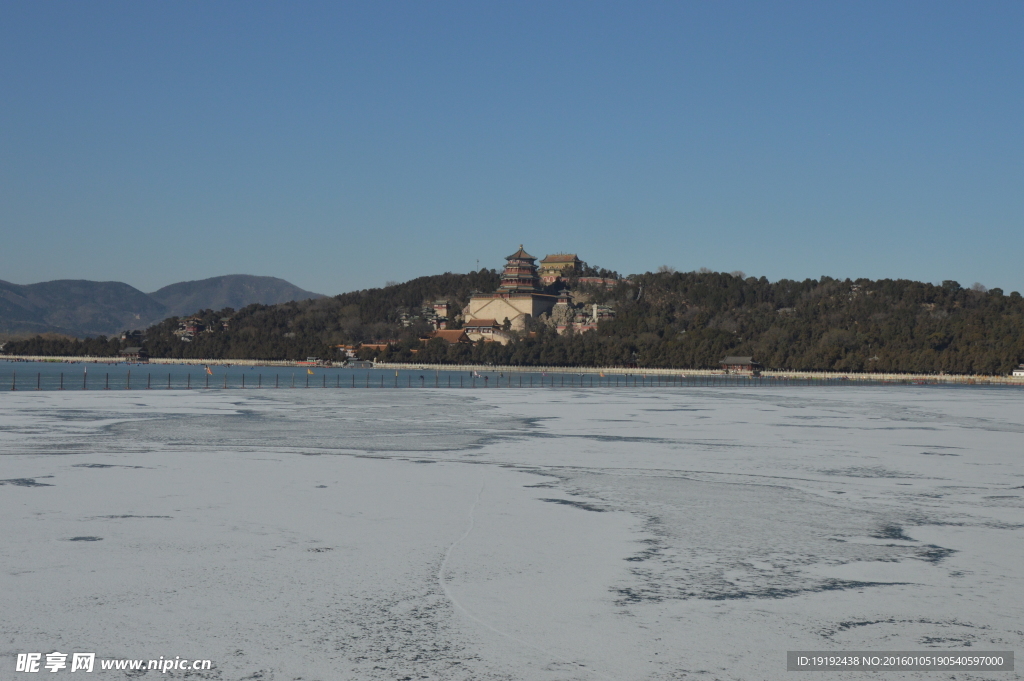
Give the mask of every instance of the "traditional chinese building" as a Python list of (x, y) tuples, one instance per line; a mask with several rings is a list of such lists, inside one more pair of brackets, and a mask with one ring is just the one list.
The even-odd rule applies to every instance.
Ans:
[(546, 284), (553, 283), (561, 278), (567, 278), (574, 275), (578, 275), (582, 272), (583, 262), (578, 258), (576, 254), (553, 254), (545, 257), (540, 263), (539, 272), (539, 276), (542, 282)]
[(493, 319), (477, 319), (465, 323), (463, 329), (470, 340), (475, 342), (482, 341), (498, 342), (504, 345), (512, 340), (512, 336), (503, 329), (501, 324)]
[(470, 343), (471, 340), (464, 329), (458, 329), (450, 330), (440, 329), (434, 331), (424, 338), (419, 339), (426, 342), (435, 338), (439, 338), (450, 344)]
[(126, 361), (133, 362), (147, 362), (149, 358), (148, 352), (143, 347), (128, 347), (120, 352), (121, 357)]
[(725, 373), (733, 374), (760, 375), (762, 365), (749, 356), (742, 357), (738, 356), (729, 356), (724, 358), (720, 361), (720, 365)]
[[(464, 323), (463, 330), (474, 340), (479, 340), (481, 336), (489, 337), (498, 332), (502, 329), (501, 325), (494, 319), (475, 319)], [(472, 337), (477, 335), (477, 339)]]
[(473, 295), (464, 313), (465, 327), (469, 327), (473, 320), (491, 320), (501, 327), (507, 319), (512, 330), (525, 330), (527, 319), (537, 317), (553, 308), (557, 297), (543, 293), (535, 257), (527, 253), (520, 244), (519, 250), (506, 258), (506, 263), (498, 289), (493, 293), (478, 293)]

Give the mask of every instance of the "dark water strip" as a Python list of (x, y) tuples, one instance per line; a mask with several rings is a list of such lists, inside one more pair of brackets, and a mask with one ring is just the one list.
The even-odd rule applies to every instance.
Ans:
[(213, 366), (208, 373), (203, 366), (110, 363), (0, 362), (0, 391), (63, 390), (272, 389), (313, 388), (328, 389), (437, 388), (470, 389), (493, 388), (613, 388), (790, 387), (928, 385), (952, 389), (975, 388), (1020, 389), (1021, 385), (980, 384), (976, 385), (928, 383), (920, 381), (867, 381), (838, 379), (787, 379), (772, 377), (646, 375), (642, 372), (602, 376), (592, 373), (579, 373), (444, 371), (339, 368), (331, 367), (269, 367)]

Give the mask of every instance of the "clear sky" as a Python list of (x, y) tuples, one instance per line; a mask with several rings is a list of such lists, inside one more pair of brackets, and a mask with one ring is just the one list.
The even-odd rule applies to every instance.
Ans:
[(667, 264), (683, 271), (704, 267), (777, 279), (828, 276), (960, 281), (1024, 292), (1024, 3), (1020, 2), (524, 2), (0, 2), (0, 279), (22, 284), (60, 278), (120, 280), (147, 291), (178, 281), (234, 273), (280, 276), (310, 290), (331, 294), (439, 272), (499, 266), (522, 242), (534, 256), (566, 250), (597, 266), (633, 274)]

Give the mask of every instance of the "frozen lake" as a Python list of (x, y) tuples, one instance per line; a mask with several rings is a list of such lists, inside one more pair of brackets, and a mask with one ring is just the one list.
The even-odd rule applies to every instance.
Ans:
[[(274, 681), (357, 679), (551, 680), (786, 679), (786, 650), (1015, 650), (1024, 642), (1024, 414), (1019, 391), (976, 388), (842, 386), (817, 388), (449, 391), (121, 391), (0, 393), (0, 511), (4, 520), (0, 575), (0, 679), (15, 678), (15, 656), (21, 652), (95, 652), (99, 658), (208, 657), (216, 668), (187, 678)], [(1019, 673), (890, 673), (887, 678), (1021, 679)], [(84, 678), (127, 678), (123, 672), (97, 672)], [(838, 673), (828, 678), (865, 678), (863, 673)]]

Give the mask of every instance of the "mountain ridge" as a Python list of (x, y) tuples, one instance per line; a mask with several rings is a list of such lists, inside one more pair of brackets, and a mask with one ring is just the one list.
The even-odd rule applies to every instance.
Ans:
[(275, 304), (299, 300), (323, 298), (324, 295), (304, 290), (283, 279), (274, 277), (236, 274), (173, 283), (147, 295), (165, 306), (168, 311), (167, 316), (184, 316), (203, 309), (241, 308), (253, 303)]
[(146, 293), (123, 282), (64, 279), (22, 285), (0, 280), (0, 333), (11, 335), (54, 333), (82, 337), (116, 334), (127, 329), (143, 329), (168, 317), (186, 315), (205, 309), (239, 308), (253, 303), (274, 304), (323, 296), (300, 288), (280, 278), (235, 274), (172, 284), (152, 293)]

